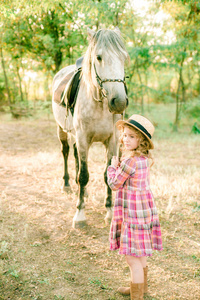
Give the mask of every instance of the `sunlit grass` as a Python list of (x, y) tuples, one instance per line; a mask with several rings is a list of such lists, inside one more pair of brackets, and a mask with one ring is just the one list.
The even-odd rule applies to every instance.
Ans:
[[(76, 210), (77, 192), (77, 186), (74, 180), (75, 176), (73, 151), (70, 150), (69, 167), (71, 191), (67, 194), (61, 192), (63, 171), (63, 160), (56, 134), (56, 124), (46, 120), (32, 121), (11, 121), (1, 124), (0, 146), (2, 151), (0, 155), (0, 165), (2, 173), (1, 182), (1, 215), (0, 213), (2, 239), (0, 249), (3, 256), (0, 260), (0, 277), (5, 298), (22, 297), (26, 300), (40, 297), (44, 299), (66, 299), (75, 300), (79, 299), (120, 300), (125, 299), (115, 292), (119, 284), (129, 284), (129, 271), (123, 257), (116, 252), (110, 252), (108, 238), (109, 228), (104, 221), (106, 210), (104, 206), (105, 188), (103, 175), (105, 167), (105, 148), (100, 144), (94, 144), (91, 148), (89, 154), (89, 162), (90, 180), (87, 187), (89, 195), (86, 201), (86, 213), (88, 226), (81, 229), (72, 229), (72, 220)], [(199, 263), (199, 256), (200, 239), (198, 234), (200, 227), (200, 158), (199, 136), (183, 133), (172, 133), (168, 130), (165, 137), (163, 128), (157, 127), (155, 137), (154, 164), (151, 170), (151, 185), (159, 213), (163, 238), (164, 251), (160, 252), (155, 252), (152, 258), (148, 259), (149, 269), (149, 294), (145, 299), (180, 300), (196, 300), (200, 292), (199, 287), (200, 274)], [(10, 141), (17, 137), (14, 147)]]

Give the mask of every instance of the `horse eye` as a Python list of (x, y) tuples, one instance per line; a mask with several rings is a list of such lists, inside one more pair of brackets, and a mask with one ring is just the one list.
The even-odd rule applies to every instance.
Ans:
[(97, 59), (100, 63), (102, 60), (102, 59), (101, 55), (97, 55)]

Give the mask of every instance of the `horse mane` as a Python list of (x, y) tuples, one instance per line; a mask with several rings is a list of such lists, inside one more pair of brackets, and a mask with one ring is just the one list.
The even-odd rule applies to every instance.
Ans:
[(124, 61), (129, 57), (123, 42), (122, 41), (121, 37), (114, 30), (106, 29), (101, 29), (96, 32), (91, 40), (87, 50), (84, 56), (82, 71), (83, 79), (86, 83), (88, 92), (95, 88), (92, 81), (91, 72), (92, 60), (95, 54), (98, 53), (98, 49), (101, 49), (103, 54), (106, 50), (107, 54), (109, 51), (111, 56), (112, 55), (114, 54), (118, 56), (120, 60)]

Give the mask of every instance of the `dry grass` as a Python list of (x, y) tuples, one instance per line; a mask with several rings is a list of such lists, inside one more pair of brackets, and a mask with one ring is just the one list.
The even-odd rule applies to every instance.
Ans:
[[(103, 176), (105, 156), (103, 147), (99, 144), (93, 145), (90, 151), (89, 159), (90, 181), (88, 185), (89, 196), (86, 202), (86, 210), (88, 225), (82, 229), (72, 229), (72, 220), (75, 210), (77, 189), (74, 179), (75, 174), (73, 156), (70, 152), (70, 170), (72, 191), (67, 194), (61, 193), (63, 167), (59, 144), (56, 135), (56, 127), (53, 120), (12, 121), (4, 119), (0, 124), (0, 146), (1, 150), (0, 159), (1, 180), (0, 185), (1, 190), (0, 217), (1, 230), (0, 253), (0, 299), (36, 299), (49, 300), (64, 299), (69, 300), (86, 299), (101, 300), (128, 299), (116, 293), (117, 287), (122, 284), (127, 284), (129, 280), (129, 271), (122, 256), (115, 252), (109, 251), (108, 235), (109, 227), (104, 224), (105, 211), (104, 204), (104, 187)], [(200, 299), (200, 149), (199, 137), (182, 135), (168, 139), (156, 138), (155, 163), (152, 169), (151, 182), (161, 220), (164, 248), (163, 252), (155, 252), (153, 257), (149, 259), (149, 294), (145, 299), (157, 300)]]

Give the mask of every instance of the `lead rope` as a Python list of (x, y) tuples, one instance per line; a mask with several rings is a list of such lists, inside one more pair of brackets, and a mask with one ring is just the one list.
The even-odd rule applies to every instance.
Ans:
[[(120, 144), (119, 144), (117, 140), (116, 142), (116, 130), (117, 130), (115, 125), (116, 123), (116, 116), (117, 115), (113, 114), (113, 147), (114, 151), (113, 152), (114, 156), (117, 156), (119, 160), (120, 156)], [(121, 119), (123, 120), (124, 118), (125, 110), (121, 115)]]
[(116, 116), (117, 115), (113, 114), (113, 155), (116, 156), (117, 155), (117, 151), (116, 138), (116, 129), (115, 122), (116, 124), (115, 118), (116, 120)]

